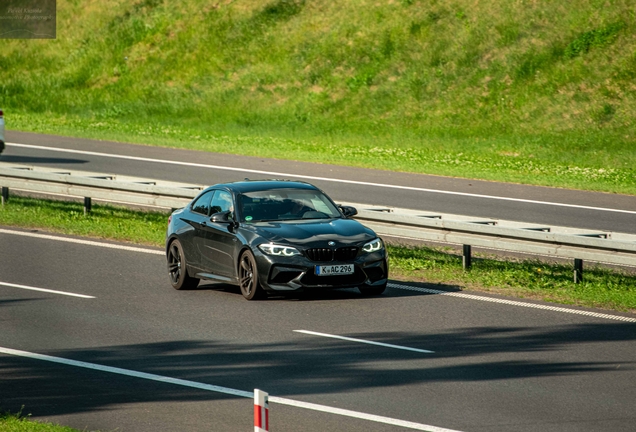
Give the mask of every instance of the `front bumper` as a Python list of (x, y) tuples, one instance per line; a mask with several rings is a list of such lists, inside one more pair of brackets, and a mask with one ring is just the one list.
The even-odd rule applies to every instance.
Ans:
[[(259, 275), (259, 281), (264, 290), (271, 292), (297, 292), (311, 290), (379, 286), (387, 283), (388, 277), (388, 265), (385, 251), (360, 255), (350, 261), (313, 262), (304, 256), (284, 257), (275, 257), (254, 251)], [(354, 273), (350, 275), (320, 276), (315, 274), (316, 265), (339, 265), (341, 264), (354, 264)]]

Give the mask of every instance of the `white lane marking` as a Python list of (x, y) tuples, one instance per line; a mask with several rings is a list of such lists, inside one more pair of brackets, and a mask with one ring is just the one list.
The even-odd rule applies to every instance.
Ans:
[[(635, 318), (571, 309), (555, 306), (543, 305), (510, 300), (487, 297), (455, 292), (450, 292), (432, 289), (416, 287), (402, 284), (389, 283), (387, 286), (391, 288), (401, 289), (462, 298), (523, 307), (555, 311), (565, 313), (596, 317), (606, 319), (630, 322), (636, 322)], [(95, 241), (91, 241), (34, 233), (28, 233), (20, 231), (14, 231), (0, 228), (0, 234), (5, 234), (20, 235), (51, 240), (108, 248), (159, 255), (166, 256), (163, 251), (119, 245)]]
[(177, 161), (122, 155), (42, 146), (14, 143), (5, 143), (10, 146), (67, 153), (81, 154), (138, 161), (204, 168), (247, 173), (261, 174), (271, 176), (278, 178), (282, 177), (324, 181), (359, 185), (377, 187), (433, 193), (479, 198), (553, 206), (610, 212), (624, 213), (629, 214), (636, 214), (636, 211), (570, 204), (506, 197), (450, 191), (395, 185), (322, 177), (241, 168)]
[(107, 243), (103, 242), (70, 238), (51, 235), (3, 229), (0, 228), (0, 234), (5, 234), (29, 237), (42, 239), (59, 241), (84, 245), (96, 246), (101, 247), (120, 250), (145, 253), (159, 255), (166, 255), (163, 251), (123, 245)]
[(269, 401), (286, 405), (317, 411), (366, 420), (417, 430), (432, 432), (460, 432), (455, 430), (417, 423), (370, 414), (343, 409), (322, 405), (270, 396)]
[(391, 288), (407, 290), (440, 295), (448, 296), (494, 303), (538, 309), (593, 317), (628, 322), (636, 322), (636, 318), (627, 317), (601, 313), (566, 308), (562, 307), (530, 303), (518, 301), (496, 298), (482, 296), (455, 292), (451, 292), (425, 288), (416, 287), (402, 284), (388, 283), (387, 286)]
[[(177, 385), (246, 398), (254, 398), (253, 392), (244, 391), (236, 389), (169, 377), (148, 373), (97, 364), (40, 354), (8, 348), (0, 347), (0, 353), (21, 357), (56, 363), (71, 366), (143, 379), (170, 384)], [(280, 404), (349, 417), (429, 432), (460, 432), (449, 429), (387, 417), (322, 405), (278, 397), (270, 396), (268, 401)]]
[(14, 284), (10, 283), (0, 282), (0, 286), (4, 286), (22, 289), (42, 292), (56, 294), (76, 297), (90, 299), (97, 298), (92, 296), (74, 293), (54, 290), (42, 288), (33, 287), (24, 285)]
[(353, 338), (330, 334), (316, 332), (304, 330), (293, 330), (294, 332), (336, 339), (379, 346), (410, 351), (424, 353), (434, 353), (434, 351), (420, 349), (402, 346), (384, 343), (366, 340)]

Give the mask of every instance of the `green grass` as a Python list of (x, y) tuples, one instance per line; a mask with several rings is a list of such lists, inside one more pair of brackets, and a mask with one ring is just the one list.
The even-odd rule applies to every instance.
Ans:
[(30, 420), (30, 416), (23, 416), (19, 414), (0, 413), (0, 432), (80, 432), (76, 429), (60, 426), (56, 424), (39, 422)]
[[(139, 122), (111, 119), (98, 121), (70, 117), (58, 118), (14, 114), (13, 121), (21, 125), (20, 129), (38, 132), (183, 148), (204, 151), (307, 161), (381, 169), (530, 184), (636, 195), (636, 158), (626, 152), (611, 156), (610, 136), (588, 134), (584, 142), (579, 142), (576, 137), (565, 133), (559, 136), (534, 137), (532, 145), (524, 143), (524, 137), (444, 137), (420, 139), (379, 137), (371, 140), (346, 135), (317, 137), (305, 135), (301, 138), (278, 131), (257, 132), (232, 130), (222, 134), (204, 127), (198, 128), (180, 124), (175, 119), (162, 123), (149, 119)], [(581, 149), (587, 146), (592, 147), (588, 154)]]
[(583, 282), (579, 284), (573, 284), (573, 264), (556, 264), (533, 260), (510, 259), (506, 260), (486, 255), (478, 255), (471, 270), (463, 271), (461, 264), (462, 257), (446, 248), (401, 247), (393, 246), (390, 250), (390, 267), (394, 277), (396, 273), (400, 279), (423, 282), (465, 289), (573, 305), (596, 307), (626, 311), (636, 312), (636, 274), (592, 266), (585, 267)]
[(160, 213), (133, 211), (117, 207), (94, 205), (89, 215), (84, 215), (83, 204), (70, 202), (41, 200), (12, 196), (9, 201), (4, 207), (0, 207), (0, 224), (8, 226), (16, 226), (33, 229), (44, 229), (55, 232), (81, 236), (87, 236), (105, 239), (115, 239), (134, 243), (157, 246), (163, 245), (167, 225), (168, 215)]
[[(511, 296), (522, 297), (575, 305), (604, 308), (636, 313), (636, 275), (603, 268), (586, 267), (582, 284), (573, 284), (573, 270), (571, 265), (549, 264), (537, 261), (503, 260), (477, 255), (472, 270), (466, 272), (462, 270), (460, 257), (446, 249), (438, 248), (413, 248), (398, 246), (388, 246), (392, 279), (413, 282), (420, 282), (454, 288), (488, 292)], [(107, 206), (95, 205), (89, 215), (84, 216), (82, 204), (11, 197), (7, 205), (0, 209), (0, 225), (42, 229), (63, 233), (132, 242), (161, 247), (164, 241), (167, 218), (166, 214), (133, 211)]]
[(343, 4), (304, 0), (244, 0), (231, 2), (140, 0), (94, 1), (58, 0), (58, 40), (7, 40), (0, 49), (0, 105), (5, 110), (7, 128), (204, 150), (454, 176), (614, 192), (636, 195), (636, 85), (636, 17), (631, 0), (580, 0), (575, 9), (565, 0), (539, 3), (455, 0), (351, 1)]

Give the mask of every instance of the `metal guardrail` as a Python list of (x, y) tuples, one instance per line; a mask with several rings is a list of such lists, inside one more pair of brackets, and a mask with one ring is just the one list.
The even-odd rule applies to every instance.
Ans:
[[(381, 235), (451, 244), (464, 245), (464, 267), (470, 267), (470, 246), (575, 260), (575, 281), (579, 281), (582, 273), (582, 260), (586, 260), (624, 266), (636, 266), (636, 235), (632, 234), (543, 225), (513, 221), (456, 215), (353, 203), (345, 203), (358, 209), (357, 218)], [(206, 186), (134, 177), (28, 166), (0, 163), (0, 185), (3, 189), (3, 201), (9, 188), (33, 192), (59, 194), (85, 198), (85, 209), (90, 211), (90, 198), (130, 204), (176, 208), (184, 206)]]
[(119, 175), (104, 174), (84, 171), (68, 170), (0, 163), (0, 186), (34, 192), (65, 195), (148, 206), (153, 206), (171, 208), (179, 208), (184, 206), (206, 186)]
[[(580, 276), (582, 269), (582, 263), (575, 260), (584, 260), (624, 266), (636, 267), (636, 235), (632, 234), (543, 225), (513, 221), (426, 212), (397, 208), (377, 207), (361, 204), (349, 203), (359, 210), (357, 218), (381, 235), (450, 244), (469, 245), (477, 247), (565, 259), (574, 259)], [(464, 247), (465, 267), (470, 267), (470, 248)]]

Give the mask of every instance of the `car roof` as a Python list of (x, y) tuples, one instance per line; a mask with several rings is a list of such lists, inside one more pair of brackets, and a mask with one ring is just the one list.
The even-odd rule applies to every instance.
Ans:
[(311, 184), (305, 182), (297, 181), (272, 179), (270, 180), (248, 180), (218, 184), (211, 187), (212, 188), (227, 188), (239, 193), (245, 193), (259, 191), (263, 191), (275, 189), (294, 189), (317, 190), (319, 189)]

